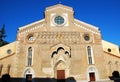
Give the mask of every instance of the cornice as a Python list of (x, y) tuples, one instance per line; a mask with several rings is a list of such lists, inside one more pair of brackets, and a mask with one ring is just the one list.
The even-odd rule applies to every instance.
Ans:
[(4, 59), (13, 55), (15, 55), (15, 53), (11, 53), (13, 54), (7, 55), (5, 56), (0, 58), (0, 60)]
[[(79, 27), (85, 30), (94, 33), (94, 34), (97, 34), (100, 35), (100, 31), (99, 31), (99, 28), (92, 25), (86, 23), (82, 21), (76, 19), (74, 19), (75, 22), (74, 23), (75, 26)], [(90, 28), (87, 28), (87, 27), (90, 27)], [(84, 27), (83, 25), (85, 25)], [(81, 24), (78, 23), (81, 23)], [(80, 25), (83, 24), (83, 25)], [(86, 26), (86, 27), (85, 27)], [(91, 28), (91, 29), (90, 29)], [(94, 30), (93, 30), (94, 29)]]
[(120, 58), (120, 56), (118, 56), (115, 54), (114, 54), (104, 51), (104, 53), (106, 53), (110, 55), (115, 57)]
[(56, 9), (59, 8), (72, 12), (71, 11), (73, 12), (73, 8), (71, 7), (60, 4), (56, 4), (58, 5), (51, 6), (46, 8), (46, 11), (51, 11)]
[(19, 33), (20, 35), (25, 33), (32, 32), (32, 31), (40, 28), (44, 26), (45, 25), (44, 20), (45, 19), (38, 21), (34, 23), (30, 24), (20, 28), (19, 31)]
[(19, 26), (19, 30), (22, 30), (33, 25), (40, 23), (46, 20), (44, 19), (37, 21), (27, 25), (20, 27)]

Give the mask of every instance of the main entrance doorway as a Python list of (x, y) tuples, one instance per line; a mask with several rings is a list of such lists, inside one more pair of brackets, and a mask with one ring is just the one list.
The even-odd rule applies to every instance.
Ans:
[(89, 73), (90, 81), (95, 81), (95, 74), (96, 73), (93, 72)]
[(26, 77), (26, 82), (32, 82), (32, 75), (31, 74), (27, 74)]
[(57, 70), (57, 82), (65, 82), (65, 70)]

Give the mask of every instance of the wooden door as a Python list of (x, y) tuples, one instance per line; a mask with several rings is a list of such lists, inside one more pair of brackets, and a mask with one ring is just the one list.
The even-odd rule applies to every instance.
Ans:
[(95, 81), (95, 73), (93, 72), (91, 73), (89, 73), (90, 81)]
[(26, 82), (32, 82), (32, 75), (31, 74), (27, 74), (26, 77)]
[(65, 70), (57, 70), (57, 82), (65, 82)]

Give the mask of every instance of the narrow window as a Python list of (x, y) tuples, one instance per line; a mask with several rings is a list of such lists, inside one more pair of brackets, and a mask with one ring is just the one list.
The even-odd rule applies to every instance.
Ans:
[(8, 68), (7, 72), (9, 75), (10, 71), (11, 65), (9, 64), (7, 68)]
[(89, 64), (93, 64), (92, 51), (90, 46), (88, 46), (87, 49), (88, 58), (88, 62)]
[(2, 75), (2, 71), (3, 65), (1, 63), (0, 68), (0, 77)]
[(28, 55), (27, 59), (28, 57), (27, 61), (27, 65), (30, 66), (32, 65), (32, 47), (29, 47), (28, 50)]

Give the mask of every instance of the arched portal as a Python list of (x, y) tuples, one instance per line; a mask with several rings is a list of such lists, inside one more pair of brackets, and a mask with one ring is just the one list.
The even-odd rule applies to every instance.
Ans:
[(97, 69), (93, 66), (90, 66), (87, 71), (87, 77), (88, 81), (97, 81), (98, 79), (98, 73)]
[(34, 82), (33, 78), (35, 77), (34, 70), (31, 68), (26, 68), (23, 75), (24, 78), (22, 82)]
[(57, 62), (55, 66), (55, 76), (57, 80), (57, 82), (65, 82), (66, 74), (66, 64), (61, 60)]
[(51, 48), (51, 56), (50, 54), (51, 58), (51, 65), (53, 69), (52, 73), (54, 78), (59, 80), (56, 81), (64, 82), (65, 80), (65, 79), (69, 77), (70, 67), (70, 60), (71, 58), (70, 47), (67, 46), (62, 44), (57, 44), (57, 45)]

